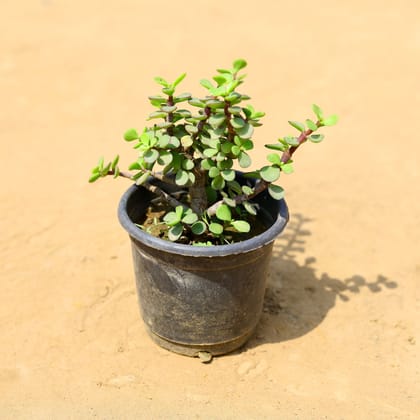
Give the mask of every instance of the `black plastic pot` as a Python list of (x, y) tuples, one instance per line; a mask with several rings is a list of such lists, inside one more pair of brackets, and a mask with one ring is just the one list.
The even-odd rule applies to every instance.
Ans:
[(230, 245), (203, 247), (178, 244), (157, 238), (139, 229), (135, 224), (140, 222), (153, 196), (147, 189), (133, 185), (123, 196), (120, 202), (118, 213), (120, 222), (127, 231), (131, 239), (137, 289), (142, 317), (153, 340), (166, 349), (189, 356), (196, 356), (201, 350), (216, 355), (231, 352), (244, 344), (253, 333), (261, 315), (269, 265), (274, 240), (283, 230), (288, 220), (288, 209), (284, 200), (276, 201), (266, 193), (261, 194), (254, 200), (260, 204), (260, 212), (268, 229), (261, 234), (250, 239)]

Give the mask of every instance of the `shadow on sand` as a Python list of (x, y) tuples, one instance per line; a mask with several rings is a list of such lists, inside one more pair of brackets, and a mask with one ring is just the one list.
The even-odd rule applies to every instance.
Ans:
[(353, 294), (357, 294), (363, 289), (367, 289), (373, 293), (378, 293), (384, 288), (395, 288), (399, 285), (382, 275), (378, 275), (376, 281), (369, 281), (359, 275), (355, 275), (347, 279), (342, 280), (330, 277), (326, 272), (320, 276), (316, 276), (314, 265), (316, 259), (312, 257), (307, 258), (302, 266), (296, 260), (296, 255), (304, 252), (305, 238), (311, 234), (305, 227), (312, 220), (296, 213), (291, 220), (286, 230), (275, 243), (270, 275), (264, 301), (264, 312), (255, 335), (246, 345), (245, 349), (254, 347), (264, 343), (285, 341), (302, 336), (317, 327), (325, 318), (328, 312), (335, 304), (337, 298), (343, 301), (349, 301)]

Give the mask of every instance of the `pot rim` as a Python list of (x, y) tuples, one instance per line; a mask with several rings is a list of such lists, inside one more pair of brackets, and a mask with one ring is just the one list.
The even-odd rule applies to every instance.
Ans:
[(283, 231), (289, 219), (289, 214), (287, 205), (285, 199), (277, 200), (271, 199), (278, 204), (277, 218), (269, 228), (260, 234), (243, 241), (225, 245), (205, 246), (197, 246), (181, 244), (168, 241), (154, 236), (142, 230), (135, 225), (128, 215), (127, 210), (127, 204), (130, 197), (141, 187), (134, 184), (122, 195), (118, 208), (118, 216), (120, 223), (132, 238), (152, 248), (170, 253), (186, 256), (197, 257), (217, 257), (250, 252), (269, 244)]

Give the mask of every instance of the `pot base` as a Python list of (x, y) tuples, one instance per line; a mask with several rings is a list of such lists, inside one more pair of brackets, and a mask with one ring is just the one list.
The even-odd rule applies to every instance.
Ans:
[(249, 332), (232, 340), (226, 342), (211, 344), (189, 344), (174, 342), (160, 336), (156, 334), (146, 326), (146, 330), (153, 341), (161, 347), (173, 352), (190, 357), (198, 357), (198, 352), (207, 352), (214, 356), (226, 354), (235, 351), (244, 345), (254, 333), (255, 328)]

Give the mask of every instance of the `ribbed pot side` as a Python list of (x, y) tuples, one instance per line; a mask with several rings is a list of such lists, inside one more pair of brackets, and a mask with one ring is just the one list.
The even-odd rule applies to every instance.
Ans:
[(214, 355), (218, 355), (230, 352), (240, 347), (249, 339), (256, 327), (262, 312), (264, 295), (274, 239), (284, 228), (288, 220), (288, 210), (284, 200), (276, 201), (267, 194), (260, 194), (257, 200), (268, 228), (265, 232), (248, 240), (228, 245), (201, 247), (177, 244), (154, 237), (138, 228), (135, 224), (140, 221), (153, 197), (151, 193), (142, 187), (132, 186), (122, 197), (119, 208), (119, 218), (122, 225), (130, 233), (136, 282), (141, 314), (149, 333), (153, 340), (166, 349), (189, 356), (195, 356), (201, 351), (206, 351)]

